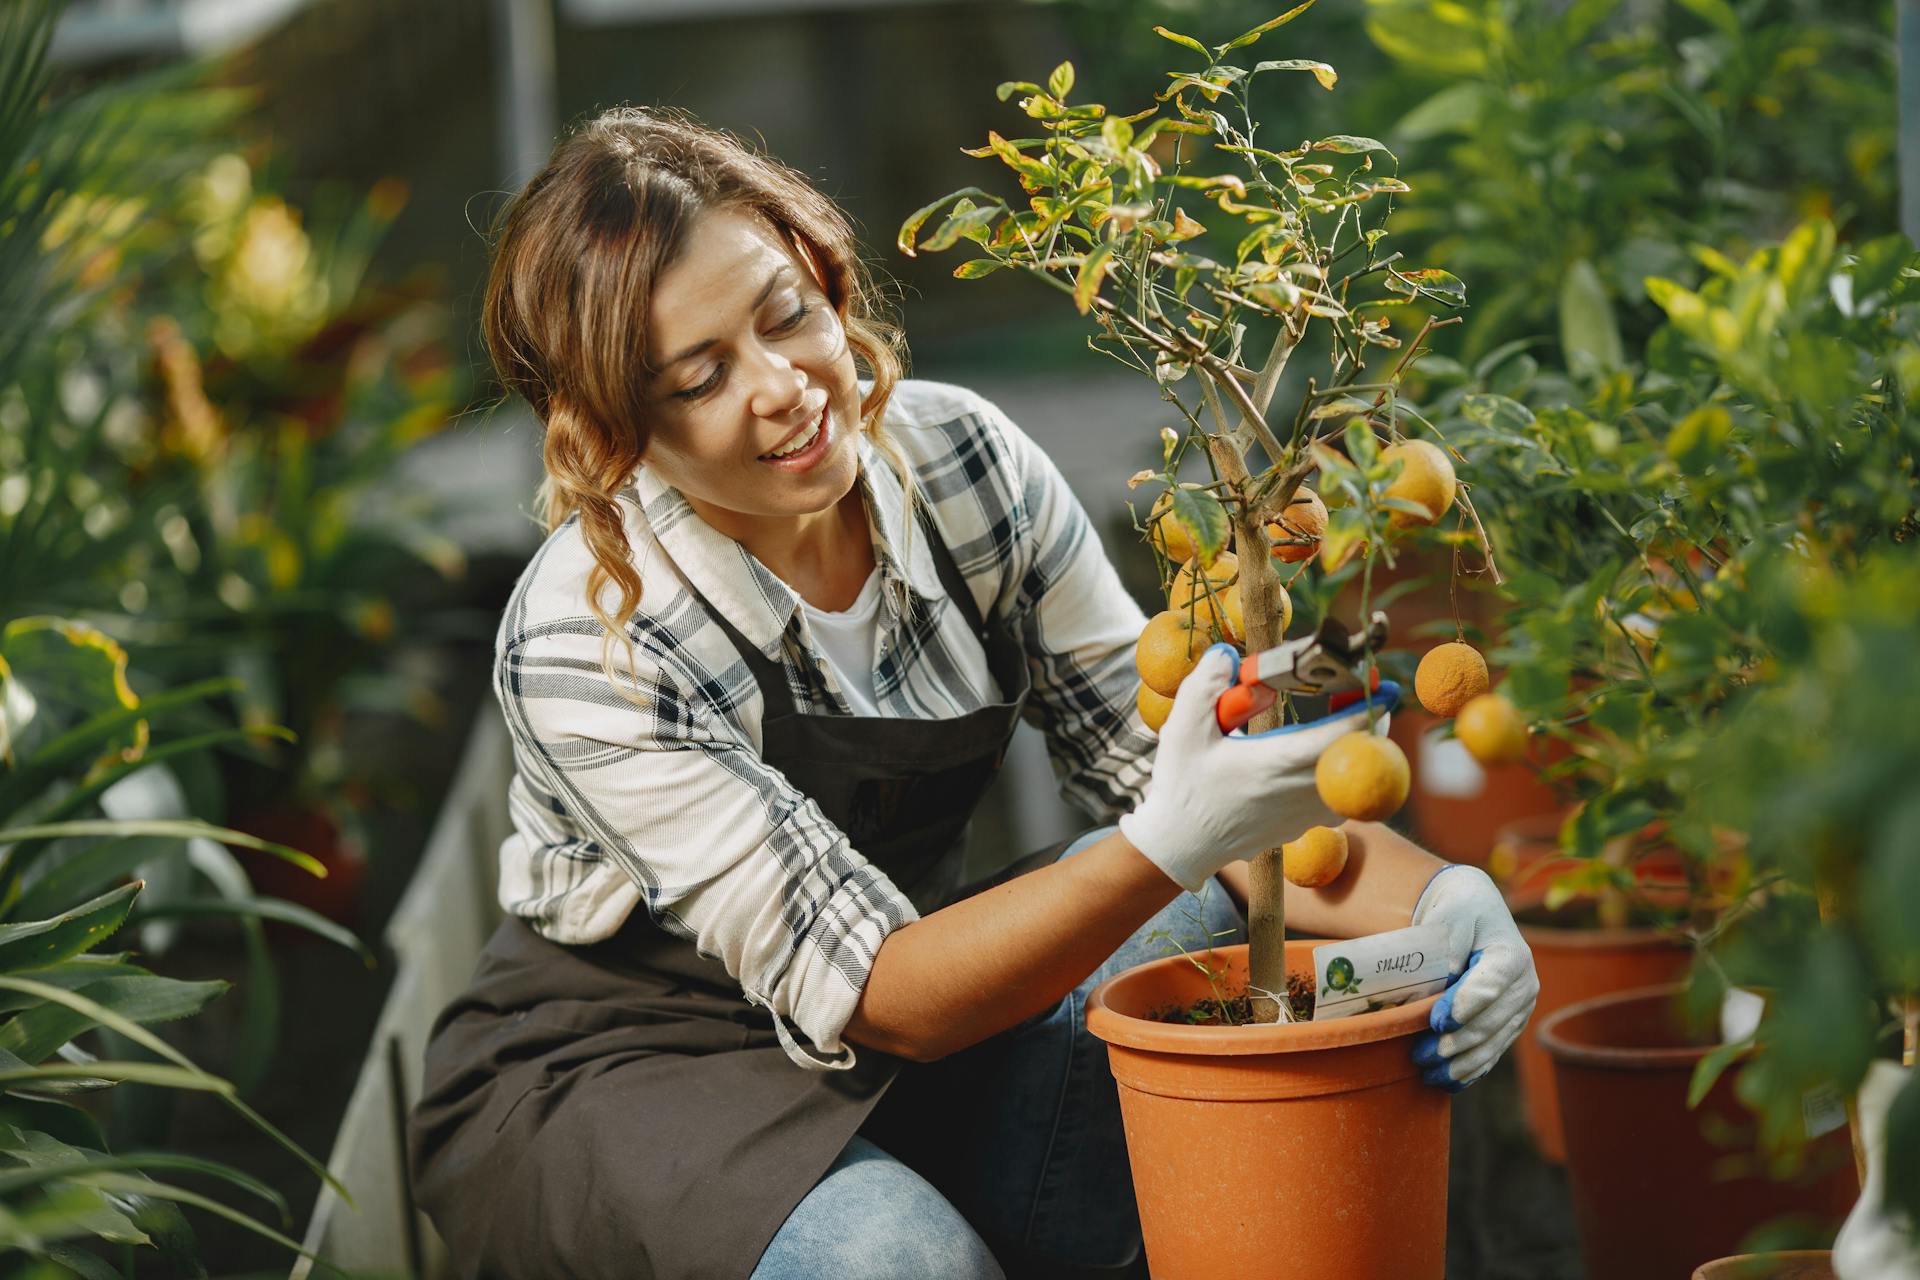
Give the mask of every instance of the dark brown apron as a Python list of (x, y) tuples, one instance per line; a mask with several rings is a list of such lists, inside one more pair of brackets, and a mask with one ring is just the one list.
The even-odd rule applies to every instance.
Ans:
[[(516, 917), (503, 923), (485, 948), (471, 989), (440, 1015), (428, 1046), (424, 1091), (411, 1126), (414, 1186), (464, 1277), (745, 1280), (779, 1227), (856, 1133), (904, 1063), (863, 1045), (851, 1070), (807, 1070), (787, 1058), (767, 1011), (749, 1004), (723, 966), (658, 928), (640, 908), (611, 940), (577, 948), (549, 942)], [(943, 721), (800, 713), (783, 664), (762, 654), (712, 607), (765, 697), (763, 758), (815, 801), (861, 853), (926, 912), (985, 886), (961, 886), (967, 821), (1000, 766), (1030, 687), (1023, 646), (1003, 621), (986, 624), (944, 542), (925, 517), (921, 521), (947, 594), (978, 633), (1004, 700)], [(993, 881), (1053, 861), (1059, 846), (1020, 860)]]

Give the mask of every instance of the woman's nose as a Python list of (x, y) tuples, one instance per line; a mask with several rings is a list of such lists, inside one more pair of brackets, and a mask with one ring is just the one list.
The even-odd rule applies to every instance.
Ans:
[(800, 409), (805, 398), (807, 381), (805, 373), (779, 353), (762, 349), (750, 370), (753, 383), (750, 400), (752, 411), (758, 416), (770, 419), (788, 418)]

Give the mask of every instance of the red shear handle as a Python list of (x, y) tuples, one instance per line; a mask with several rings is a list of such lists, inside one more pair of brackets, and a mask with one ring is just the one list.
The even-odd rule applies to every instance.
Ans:
[[(1362, 696), (1358, 689), (1331, 695), (1329, 699), (1329, 714), (1337, 712), (1360, 701)], [(1371, 669), (1369, 687), (1372, 692), (1378, 692), (1380, 683), (1379, 667), (1375, 666)]]
[(1244, 725), (1254, 716), (1274, 703), (1277, 696), (1272, 687), (1258, 681), (1254, 674), (1256, 663), (1242, 663), (1240, 682), (1228, 688), (1216, 701), (1216, 720), (1223, 734), (1227, 734)]

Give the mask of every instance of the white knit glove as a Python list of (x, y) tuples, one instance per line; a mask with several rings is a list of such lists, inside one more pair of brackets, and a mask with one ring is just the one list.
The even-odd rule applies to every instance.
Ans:
[[(1120, 819), (1121, 834), (1171, 879), (1192, 893), (1223, 866), (1294, 838), (1313, 825), (1336, 825), (1341, 820), (1321, 803), (1314, 785), (1314, 769), (1320, 755), (1334, 740), (1363, 726), (1366, 703), (1357, 703), (1333, 716), (1252, 735), (1222, 735), (1215, 717), (1215, 701), (1237, 678), (1238, 654), (1230, 645), (1210, 646), (1180, 687), (1160, 735), (1147, 795), (1135, 810)], [(1391, 707), (1399, 691), (1389, 681), (1373, 697)], [(1375, 730), (1385, 734), (1387, 717), (1380, 717)]]
[(1479, 1079), (1522, 1032), (1533, 1010), (1539, 987), (1531, 953), (1492, 880), (1479, 868), (1451, 863), (1432, 876), (1415, 906), (1412, 924), (1438, 924), (1447, 928), (1449, 968), (1456, 978), (1435, 1004), (1430, 1019), (1431, 1032), (1417, 1037), (1413, 1054), (1426, 1082), (1456, 1092)]

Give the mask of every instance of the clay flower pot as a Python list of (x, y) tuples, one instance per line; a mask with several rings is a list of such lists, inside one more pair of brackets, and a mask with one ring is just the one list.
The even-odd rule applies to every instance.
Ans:
[[(1087, 1028), (1107, 1043), (1120, 1099), (1148, 1263), (1155, 1280), (1217, 1280), (1221, 1277), (1287, 1277), (1291, 1280), (1439, 1280), (1444, 1274), (1450, 1095), (1421, 1083), (1411, 1058), (1413, 1036), (1427, 1029), (1434, 996), (1400, 1007), (1319, 1023), (1209, 1027), (1152, 1021), (1148, 1014), (1214, 994), (1191, 960), (1176, 956), (1130, 969), (1100, 984), (1087, 1000)], [(1228, 991), (1245, 991), (1247, 946), (1214, 949)], [(1310, 974), (1313, 940), (1287, 943), (1289, 970)]]
[(1687, 1095), (1694, 1067), (1715, 1045), (1689, 1036), (1679, 1018), (1680, 983), (1670, 983), (1595, 997), (1563, 1008), (1540, 1024), (1539, 1037), (1553, 1061), (1577, 1228), (1588, 1280), (1639, 1280), (1643, 1277), (1686, 1275), (1707, 1260), (1726, 1257), (1754, 1229), (1783, 1214), (1802, 1215), (1836, 1228), (1858, 1194), (1849, 1137), (1844, 1124), (1809, 1143), (1802, 1177), (1776, 1182), (1758, 1170), (1730, 1177), (1729, 1158), (1749, 1155), (1750, 1145), (1716, 1145), (1707, 1132), (1751, 1133), (1757, 1121), (1736, 1101), (1733, 1069), (1723, 1073), (1697, 1109), (1688, 1110)]
[(1830, 1251), (1793, 1251), (1743, 1255), (1718, 1259), (1694, 1270), (1692, 1280), (1835, 1280)]
[[(1564, 813), (1564, 801), (1540, 778), (1540, 766), (1533, 761), (1486, 766), (1478, 764), (1458, 741), (1437, 736), (1443, 722), (1407, 698), (1394, 714), (1388, 733), (1412, 762), (1414, 783), (1408, 802), (1408, 819), (1421, 846), (1451, 861), (1487, 868), (1499, 831), (1510, 823), (1538, 815)], [(1556, 742), (1541, 750), (1541, 763), (1567, 755), (1563, 745)]]
[[(1606, 927), (1585, 918), (1579, 900), (1553, 915), (1545, 911), (1545, 897), (1556, 872), (1578, 864), (1557, 854), (1558, 818), (1508, 827), (1497, 846), (1511, 854), (1514, 869), (1502, 892), (1533, 954), (1540, 989), (1531, 1021), (1514, 1046), (1514, 1058), (1528, 1124), (1539, 1153), (1550, 1162), (1563, 1163), (1566, 1157), (1553, 1074), (1547, 1052), (1537, 1040), (1537, 1030), (1555, 1011), (1605, 993), (1677, 980), (1685, 974), (1693, 958), (1689, 942), (1680, 930), (1650, 926)], [(1657, 860), (1646, 871), (1657, 883), (1665, 865)]]

